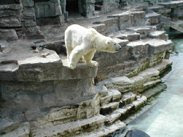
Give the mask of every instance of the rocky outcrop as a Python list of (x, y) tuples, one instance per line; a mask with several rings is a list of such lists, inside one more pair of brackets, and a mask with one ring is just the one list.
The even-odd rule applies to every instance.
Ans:
[[(121, 31), (115, 32), (116, 28), (113, 21), (113, 25), (109, 25), (112, 27), (106, 27), (109, 29), (105, 29), (106, 25), (106, 21), (99, 23), (104, 25), (102, 30), (100, 25), (99, 31), (106, 30), (101, 33), (109, 33), (115, 31), (110, 36), (116, 39), (116, 41), (123, 47), (119, 52), (114, 54), (104, 53), (97, 53), (95, 58), (99, 63), (99, 69), (97, 79), (100, 80), (115, 76), (124, 75), (132, 76), (149, 67), (151, 67), (161, 62), (166, 56), (172, 48), (172, 42), (168, 38), (167, 34), (163, 31), (159, 29), (159, 23), (160, 19), (159, 16), (151, 16), (147, 14), (145, 19), (144, 16), (145, 16), (143, 11), (135, 11), (131, 12), (127, 12), (120, 14), (115, 14), (110, 16), (110, 20), (114, 20), (118, 19), (117, 26), (123, 30)], [(120, 18), (124, 19), (124, 15), (127, 17), (125, 22), (126, 23), (120, 23)], [(146, 25), (147, 21), (151, 24)], [(154, 18), (156, 21), (153, 22)]]
[(55, 51), (44, 49), (31, 50), (32, 43), (25, 44), (25, 41), (18, 41), (17, 43), (11, 44), (12, 48), (6, 47), (1, 55), (0, 64), (0, 79), (1, 77), (0, 87), (1, 99), (3, 100), (2, 117), (5, 116), (10, 115), (16, 112), (17, 115), (14, 114), (13, 118), (20, 116), (18, 120), (22, 119), (22, 113), (29, 114), (29, 120), (34, 119), (37, 114), (43, 113), (42, 109), (58, 106), (62, 106), (72, 104), (76, 104), (84, 100), (91, 98), (95, 93), (93, 83), (92, 84), (93, 79), (96, 75), (97, 70), (96, 66), (85, 66), (84, 64), (80, 64), (75, 70), (71, 70), (63, 66), (64, 60), (57, 55)]
[[(171, 67), (171, 63), (168, 59), (169, 52), (172, 48), (172, 43), (168, 38), (165, 32), (161, 29), (159, 14), (149, 13), (146, 16), (144, 11), (134, 10), (123, 13), (111, 15), (99, 21), (96, 21), (90, 26), (96, 28), (99, 32), (112, 37), (122, 46), (122, 50), (115, 54), (97, 53), (95, 59), (99, 62), (99, 66), (88, 66), (80, 62), (75, 70), (71, 70), (65, 66), (66, 60), (66, 56), (60, 54), (60, 44), (63, 48), (64, 43), (62, 40), (49, 42), (42, 40), (33, 42), (20, 40), (16, 42), (9, 42), (1, 41), (0, 52), (0, 111), (1, 115), (0, 122), (0, 136), (7, 137), (5, 136), (41, 137), (45, 136), (50, 137), (56, 136), (71, 137), (83, 136), (84, 137), (93, 137), (114, 136), (116, 132), (123, 133), (126, 128), (125, 119), (137, 112), (144, 106), (151, 97), (161, 92), (166, 86), (161, 82), (161, 78), (165, 71)], [(30, 38), (37, 35), (36, 23), (34, 19), (35, 15), (32, 2), (24, 1), (23, 19), (22, 25), (26, 30), (31, 29)], [(8, 31), (0, 30), (3, 35), (10, 35), (6, 37), (9, 41), (11, 37), (13, 40), (18, 38), (14, 29), (9, 29)], [(94, 77), (96, 84), (94, 87)], [(155, 90), (156, 87), (160, 90)]]

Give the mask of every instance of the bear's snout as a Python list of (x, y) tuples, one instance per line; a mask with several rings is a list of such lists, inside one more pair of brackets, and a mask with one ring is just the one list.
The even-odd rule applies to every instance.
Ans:
[(122, 47), (118, 44), (116, 47), (116, 51), (119, 51)]

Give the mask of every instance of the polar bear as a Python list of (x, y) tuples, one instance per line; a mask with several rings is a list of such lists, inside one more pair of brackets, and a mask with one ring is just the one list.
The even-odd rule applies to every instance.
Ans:
[(120, 50), (121, 48), (122, 47), (111, 38), (103, 35), (96, 31), (95, 29), (91, 28), (86, 28), (82, 26), (75, 24), (73, 24), (68, 27), (65, 32), (65, 44), (67, 52), (68, 66), (69, 68), (74, 69), (76, 68), (76, 66), (80, 59), (84, 59), (84, 61), (88, 64), (93, 64), (94, 62), (92, 60), (96, 51), (114, 53)]

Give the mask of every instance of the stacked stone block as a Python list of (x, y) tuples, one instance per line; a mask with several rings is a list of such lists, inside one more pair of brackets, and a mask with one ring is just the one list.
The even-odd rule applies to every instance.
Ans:
[(18, 38), (17, 34), (15, 29), (21, 27), (21, 5), (19, 4), (9, 4), (7, 5), (0, 5), (0, 33), (1, 37), (0, 35), (0, 40), (17, 40)]
[(36, 18), (34, 6), (34, 1), (32, 0), (22, 0), (22, 7), (23, 5), (22, 14), (22, 23), (23, 29), (26, 35), (26, 37), (32, 39), (32, 38), (35, 39), (39, 39), (44, 38), (38, 26), (37, 27)]

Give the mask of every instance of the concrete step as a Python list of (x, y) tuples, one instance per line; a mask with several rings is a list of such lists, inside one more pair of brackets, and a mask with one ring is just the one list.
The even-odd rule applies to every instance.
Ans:
[(145, 16), (145, 18), (151, 18), (156, 17), (160, 17), (160, 14), (159, 14), (155, 12), (149, 12), (151, 13), (147, 13)]
[(134, 60), (142, 59), (143, 58), (147, 56), (148, 56), (148, 47), (147, 43), (141, 40), (136, 41), (132, 42), (131, 42), (127, 44), (128, 49), (129, 47), (130, 58)]
[(132, 88), (133, 81), (129, 78), (126, 76), (123, 76), (119, 77), (114, 77), (100, 82), (99, 84), (104, 85), (108, 88), (111, 89), (118, 89), (122, 94), (130, 91)]
[(155, 66), (155, 70), (156, 69), (160, 72), (160, 76), (162, 76), (166, 71), (172, 67), (172, 63), (174, 63), (170, 60), (166, 59), (164, 59), (161, 63)]
[(111, 102), (111, 103), (103, 105), (100, 110), (100, 114), (105, 115), (112, 113), (113, 111), (119, 108), (119, 102)]
[(142, 41), (149, 45), (149, 50), (150, 54), (154, 54), (159, 53), (165, 51), (171, 50), (172, 48), (172, 44), (173, 44), (171, 40), (167, 40), (155, 39), (146, 39), (148, 40), (144, 40)]
[[(136, 100), (135, 100), (130, 104), (123, 106), (125, 107), (120, 108), (113, 113), (117, 112), (115, 113), (120, 113), (121, 114), (120, 119), (120, 120), (124, 120), (132, 114), (139, 110), (144, 104), (145, 106), (145, 104), (147, 100), (148, 99), (144, 96), (138, 96)], [(108, 119), (108, 117), (105, 118)]]
[(152, 31), (154, 32), (150, 32), (149, 37), (152, 38), (160, 39), (164, 40), (168, 40), (168, 36), (165, 31)]
[(131, 31), (121, 31), (121, 32), (113, 36), (116, 38), (122, 39), (125, 40), (127, 39), (129, 41), (133, 41), (140, 40), (140, 33), (135, 32)]
[(129, 92), (124, 94), (123, 95), (123, 96), (120, 103), (120, 107), (122, 107), (133, 102), (136, 98), (136, 94), (132, 93), (133, 92)]
[(35, 137), (51, 137), (56, 136), (63, 137), (67, 137), (79, 135), (80, 133), (89, 132), (99, 128), (103, 126), (106, 119), (106, 117), (101, 115), (96, 115), (98, 116), (94, 116), (94, 117), (82, 120), (80, 120), (59, 125), (55, 125), (52, 123), (39, 127), (33, 128), (32, 131), (32, 136)]
[(83, 134), (77, 135), (79, 136), (73, 136), (76, 137), (101, 137), (114, 136), (114, 135), (118, 130), (118, 133), (122, 133), (121, 134), (125, 131), (126, 127), (126, 124), (120, 121), (116, 121), (118, 122), (111, 124), (113, 125), (107, 126), (103, 126), (105, 127), (101, 128), (98, 130), (94, 132)]
[(134, 107), (135, 111), (138, 111), (143, 105), (144, 107), (146, 100), (147, 102), (147, 97), (145, 96), (137, 96), (137, 99), (134, 101), (132, 103)]
[(127, 10), (127, 11), (111, 15), (107, 16), (110, 18), (117, 18), (119, 23), (119, 26), (120, 30), (123, 30), (128, 27), (133, 26), (137, 26), (145, 24), (145, 12), (141, 10)]
[(129, 42), (129, 40), (128, 39), (124, 39), (114, 38), (114, 41), (120, 45), (122, 46), (126, 46)]
[(106, 125), (110, 125), (119, 120), (124, 120), (134, 112), (132, 111), (134, 106), (132, 105), (134, 104), (127, 104), (129, 105), (124, 106), (126, 107), (120, 108), (116, 110), (112, 113), (108, 115), (106, 115), (106, 119), (105, 123)]
[(138, 60), (138, 59), (143, 58), (146, 56), (148, 56), (163, 52), (167, 51), (172, 49), (172, 41), (170, 40), (154, 39), (152, 39), (148, 38), (150, 39), (145, 39), (132, 42), (130, 42), (126, 45), (131, 49), (129, 49), (131, 54), (131, 58)]
[(132, 114), (133, 114), (134, 110), (134, 108), (133, 104), (129, 104), (125, 106), (121, 108), (120, 108), (117, 110), (116, 110), (119, 114), (120, 112), (121, 117), (120, 115), (120, 120), (124, 120), (129, 116)]
[(156, 12), (153, 12), (149, 13), (145, 15), (146, 23), (148, 25), (156, 25), (160, 23), (160, 14), (154, 13)]
[(112, 113), (108, 115), (106, 115), (106, 119), (105, 123), (106, 125), (110, 125), (114, 123), (115, 122), (120, 119), (121, 115), (121, 113), (116, 110), (117, 111), (115, 111)]
[(103, 97), (101, 97), (100, 101), (100, 105), (103, 106), (106, 104), (110, 104), (108, 103), (112, 102), (112, 96), (111, 95), (107, 95)]
[(158, 84), (152, 88), (149, 89), (144, 92), (143, 93), (144, 97), (145, 95), (147, 99), (151, 98), (159, 94), (164, 91), (167, 87), (164, 83), (160, 83)]
[(118, 109), (114, 111), (110, 114), (106, 115), (106, 119), (105, 124), (110, 125), (117, 121), (118, 120), (123, 120), (125, 119), (132, 114), (137, 111), (144, 105), (147, 100), (146, 96), (137, 96), (131, 103), (119, 108), (120, 109)]
[(146, 38), (153, 29), (151, 26), (138, 26), (136, 27), (131, 27), (126, 29), (129, 31), (133, 31), (137, 33), (140, 33), (140, 38), (144, 38), (142, 39)]
[(156, 79), (158, 80), (149, 81), (143, 84), (144, 90), (144, 91), (153, 87), (160, 83), (161, 83), (161, 79)]
[(120, 100), (122, 95), (121, 96), (121, 92), (120, 92), (116, 89), (110, 89), (107, 91), (107, 95), (106, 95), (102, 97), (101, 96), (100, 105), (103, 106), (106, 104), (109, 104), (111, 102), (115, 102)]
[(112, 96), (112, 102), (119, 101), (120, 100), (122, 96), (121, 92), (118, 91), (120, 90), (114, 89), (109, 89), (109, 96)]

